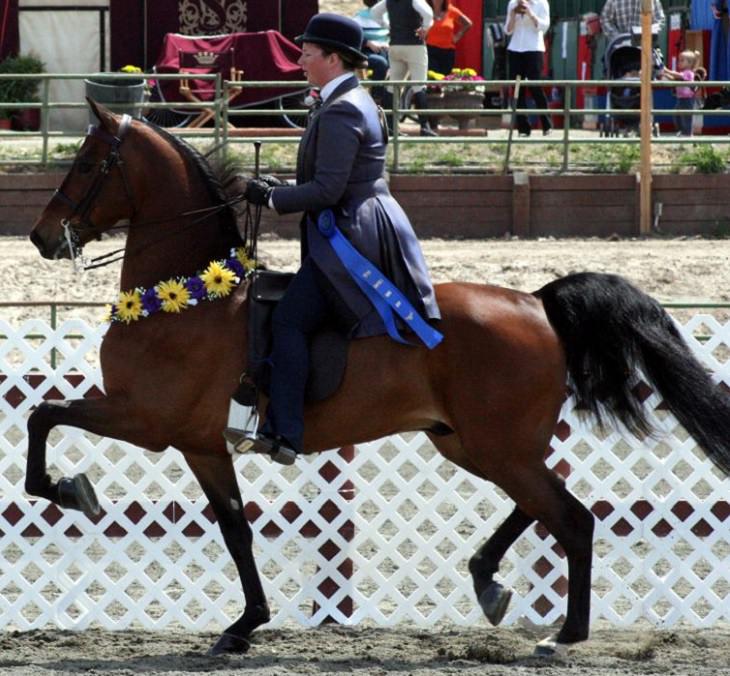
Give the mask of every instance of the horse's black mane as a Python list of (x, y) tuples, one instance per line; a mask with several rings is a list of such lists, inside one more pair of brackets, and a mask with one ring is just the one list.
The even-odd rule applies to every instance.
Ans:
[[(223, 163), (218, 167), (214, 168), (198, 150), (184, 140), (149, 121), (145, 121), (145, 124), (162, 138), (178, 149), (184, 156), (188, 157), (201, 176), (214, 204), (224, 204), (229, 199), (224, 189), (224, 185), (230, 180), (231, 175), (239, 170), (238, 166), (229, 162)], [(240, 244), (241, 240), (238, 230), (236, 211), (228, 204), (218, 214), (223, 232), (229, 236), (233, 236)]]

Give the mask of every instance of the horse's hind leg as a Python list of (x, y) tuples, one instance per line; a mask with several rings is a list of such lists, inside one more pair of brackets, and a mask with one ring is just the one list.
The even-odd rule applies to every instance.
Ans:
[(210, 655), (246, 652), (250, 646), (248, 638), (257, 627), (269, 621), (270, 614), (252, 551), (252, 531), (244, 515), (242, 499), (235, 475), (232, 460), (228, 455), (205, 455), (184, 453), (186, 461), (198, 480), (215, 514), (227, 548), (237, 568), (243, 587), (246, 604), (244, 614), (226, 629), (216, 643), (209, 651)]
[(469, 561), (469, 570), (472, 576), (476, 597), (485, 615), (492, 625), (497, 626), (504, 617), (512, 595), (512, 591), (504, 588), (501, 584), (493, 580), (494, 574), (498, 571), (500, 562), (509, 548), (535, 520), (523, 512), (519, 507), (515, 507), (511, 513), (492, 535), (477, 551)]
[(589, 634), (591, 577), (594, 517), (565, 487), (563, 479), (541, 464), (537, 466), (528, 467), (517, 465), (511, 467), (510, 474), (493, 478), (510, 496), (525, 514), (543, 524), (565, 550), (568, 563), (568, 606), (565, 622), (557, 635), (538, 644), (536, 654), (551, 655), (560, 646), (585, 640)]

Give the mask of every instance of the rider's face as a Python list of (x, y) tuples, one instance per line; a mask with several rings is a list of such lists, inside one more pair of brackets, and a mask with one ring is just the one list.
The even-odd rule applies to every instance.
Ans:
[(319, 46), (315, 44), (304, 42), (302, 46), (302, 53), (298, 63), (304, 71), (309, 83), (317, 87), (323, 87), (332, 77), (332, 59), (335, 55), (325, 55)]

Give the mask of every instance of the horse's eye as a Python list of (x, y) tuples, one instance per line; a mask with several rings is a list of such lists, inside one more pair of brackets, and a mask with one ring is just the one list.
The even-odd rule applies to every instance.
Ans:
[(80, 161), (77, 165), (78, 171), (82, 174), (87, 174), (92, 170), (93, 166), (90, 162), (84, 161)]

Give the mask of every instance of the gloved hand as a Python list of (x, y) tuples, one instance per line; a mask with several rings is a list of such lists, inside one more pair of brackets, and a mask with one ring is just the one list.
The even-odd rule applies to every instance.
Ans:
[(287, 185), (287, 182), (272, 175), (261, 175), (258, 180), (265, 182), (269, 187), (273, 188)]
[(250, 204), (268, 207), (270, 195), (273, 188), (268, 185), (263, 179), (250, 179), (247, 184), (244, 197)]

